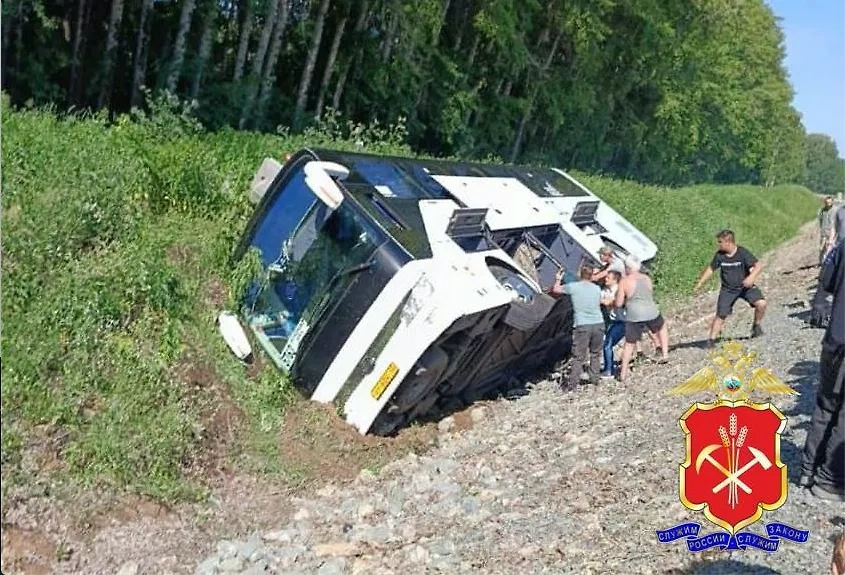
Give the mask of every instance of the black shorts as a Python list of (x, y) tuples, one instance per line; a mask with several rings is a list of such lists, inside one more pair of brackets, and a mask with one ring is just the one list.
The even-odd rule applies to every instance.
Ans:
[(758, 287), (754, 286), (750, 288), (743, 288), (739, 291), (721, 289), (718, 296), (716, 315), (722, 320), (732, 313), (733, 306), (737, 299), (744, 299), (751, 307), (764, 298), (761, 291)]
[(625, 341), (628, 343), (636, 343), (640, 340), (646, 328), (648, 328), (652, 333), (656, 333), (660, 331), (664, 324), (664, 318), (659, 314), (657, 317), (651, 320), (640, 322), (625, 322)]

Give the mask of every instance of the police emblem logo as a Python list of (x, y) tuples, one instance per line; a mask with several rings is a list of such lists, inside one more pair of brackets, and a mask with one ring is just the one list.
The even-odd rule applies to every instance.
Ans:
[(679, 497), (684, 506), (693, 511), (703, 511), (705, 518), (725, 531), (700, 536), (701, 524), (691, 522), (657, 531), (658, 541), (668, 543), (685, 537), (689, 551), (700, 551), (714, 547), (724, 550), (745, 550), (748, 546), (771, 552), (776, 551), (781, 538), (802, 544), (807, 541), (808, 532), (775, 522), (765, 524), (766, 535), (758, 535), (744, 529), (761, 519), (764, 511), (771, 512), (781, 507), (787, 499), (787, 468), (780, 458), (780, 439), (787, 422), (784, 416), (772, 403), (756, 403), (749, 400), (750, 394), (755, 391), (771, 394), (798, 394), (765, 367), (754, 367), (756, 352), (747, 352), (739, 342), (728, 342), (710, 356), (711, 364), (702, 368), (686, 381), (668, 392), (673, 395), (711, 392), (718, 396), (713, 403), (696, 402), (680, 417), (679, 424), (685, 435), (686, 449), (685, 459), (679, 466)]

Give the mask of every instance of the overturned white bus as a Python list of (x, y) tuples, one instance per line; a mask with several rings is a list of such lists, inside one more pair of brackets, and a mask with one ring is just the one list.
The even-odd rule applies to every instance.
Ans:
[(390, 157), (306, 148), (289, 157), (284, 166), (266, 159), (255, 178), (250, 196), (257, 205), (234, 257), (239, 260), (251, 248), (259, 252), (264, 274), (255, 281), (238, 315), (263, 350), (305, 395), (319, 402), (334, 402), (361, 433), (391, 434), (415, 419), (434, 417), (503, 391), (528, 372), (567, 358), (571, 337), (571, 306), (568, 296), (556, 299), (545, 293), (560, 266), (573, 273), (584, 260), (598, 264), (598, 250), (607, 244), (621, 254), (633, 253), (645, 262), (656, 256), (656, 246), (604, 202), (560, 170)]

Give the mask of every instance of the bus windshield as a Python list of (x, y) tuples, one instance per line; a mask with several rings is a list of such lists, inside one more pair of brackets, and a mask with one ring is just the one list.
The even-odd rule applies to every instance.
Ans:
[(251, 245), (260, 252), (264, 270), (263, 278), (254, 284), (247, 301), (247, 321), (254, 334), (279, 368), (289, 371), (303, 337), (335, 299), (341, 294), (355, 272), (366, 269), (378, 246), (378, 233), (345, 201), (333, 212), (315, 197), (304, 181), (304, 172), (300, 168), (274, 199), (256, 226)]

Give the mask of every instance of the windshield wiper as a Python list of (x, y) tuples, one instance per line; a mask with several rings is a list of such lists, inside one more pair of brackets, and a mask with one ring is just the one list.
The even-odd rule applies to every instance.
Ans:
[(329, 304), (332, 300), (332, 290), (339, 279), (365, 271), (372, 268), (376, 265), (376, 259), (372, 258), (362, 263), (351, 265), (338, 271), (330, 280), (326, 286), (322, 297), (308, 321), (309, 328), (301, 339), (297, 349), (302, 349), (307, 347), (315, 332), (312, 328), (320, 322), (323, 316), (329, 308)]

